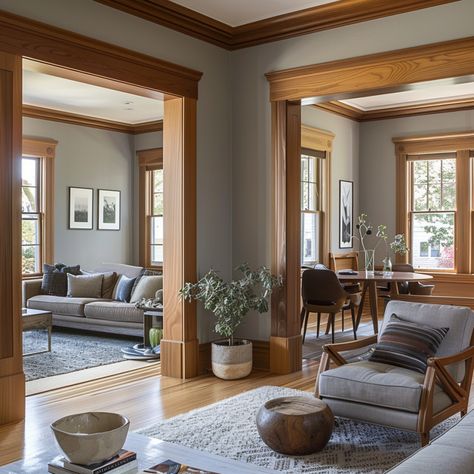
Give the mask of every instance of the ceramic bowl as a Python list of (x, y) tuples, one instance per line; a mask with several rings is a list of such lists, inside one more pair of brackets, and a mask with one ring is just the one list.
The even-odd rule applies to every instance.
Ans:
[(61, 451), (68, 460), (73, 463), (86, 465), (102, 462), (116, 455), (125, 443), (130, 423), (128, 419), (119, 414), (103, 412), (90, 412), (66, 416), (51, 424), (52, 431)]

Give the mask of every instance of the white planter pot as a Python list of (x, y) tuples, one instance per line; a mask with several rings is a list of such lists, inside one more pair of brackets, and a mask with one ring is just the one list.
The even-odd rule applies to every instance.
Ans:
[(239, 379), (248, 376), (252, 369), (252, 343), (247, 340), (239, 340), (237, 345), (229, 346), (227, 341), (217, 341), (212, 343), (212, 368), (214, 375), (222, 379), (228, 380)]

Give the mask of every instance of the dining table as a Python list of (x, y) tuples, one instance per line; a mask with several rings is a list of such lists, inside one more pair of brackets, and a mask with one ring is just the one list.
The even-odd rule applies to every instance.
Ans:
[(390, 297), (394, 298), (399, 294), (397, 282), (417, 282), (432, 279), (432, 275), (413, 272), (393, 272), (373, 271), (375, 272), (359, 271), (341, 270), (336, 273), (339, 279), (342, 283), (357, 282), (362, 283), (362, 290), (361, 301), (358, 310), (356, 327), (358, 326), (362, 317), (365, 296), (368, 292), (369, 296), (370, 312), (373, 324), (374, 334), (378, 334), (378, 313), (377, 290), (377, 283), (392, 283), (389, 285), (390, 291)]

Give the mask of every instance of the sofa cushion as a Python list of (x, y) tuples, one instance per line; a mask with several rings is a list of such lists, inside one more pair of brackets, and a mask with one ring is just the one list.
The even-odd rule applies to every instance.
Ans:
[(63, 297), (48, 295), (38, 295), (31, 298), (27, 301), (27, 308), (50, 311), (55, 314), (84, 317), (84, 308), (86, 304), (97, 301), (97, 298), (79, 298)]
[(68, 288), (67, 297), (80, 297), (101, 298), (102, 296), (103, 274), (81, 275), (75, 275), (67, 274)]
[(133, 286), (131, 294), (133, 295), (134, 292), (140, 281), (143, 277), (150, 276), (162, 276), (162, 272), (160, 271), (151, 270), (143, 268), (139, 275), (137, 277)]
[(435, 355), (449, 328), (435, 328), (427, 325), (423, 325), (405, 321), (392, 314), (392, 315), (377, 343), (374, 351), (369, 358), (369, 361), (383, 363), (402, 367), (422, 373), (426, 373), (427, 365), (427, 359)]
[(67, 274), (80, 275), (80, 265), (72, 266), (67, 266), (61, 263), (53, 265), (45, 264), (43, 266), (43, 278), (41, 287), (41, 291), (43, 294), (59, 296), (66, 296), (67, 292)]
[(147, 299), (154, 298), (158, 290), (162, 289), (163, 285), (163, 276), (143, 276), (135, 287), (130, 299), (130, 303), (135, 303), (143, 299)]
[(319, 386), (320, 394), (323, 398), (328, 397), (346, 400), (414, 412), (418, 412), (424, 376), (420, 373), (386, 364), (365, 361), (345, 365), (326, 371), (321, 374)]
[(85, 314), (86, 318), (122, 322), (132, 322), (143, 323), (143, 310), (136, 308), (134, 304), (114, 301), (96, 301), (86, 305), (85, 310)]

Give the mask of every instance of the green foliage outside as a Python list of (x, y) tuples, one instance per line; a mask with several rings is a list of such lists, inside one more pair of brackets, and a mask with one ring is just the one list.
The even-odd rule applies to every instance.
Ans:
[(252, 271), (247, 264), (243, 264), (236, 268), (244, 275), (240, 279), (227, 282), (220, 277), (216, 271), (212, 269), (207, 273), (196, 283), (188, 283), (181, 289), (180, 294), (184, 299), (190, 301), (194, 299), (203, 303), (205, 309), (212, 312), (216, 316), (215, 332), (229, 339), (229, 345), (233, 345), (234, 334), (246, 314), (251, 310), (255, 310), (259, 313), (264, 313), (269, 310), (268, 299), (273, 289), (281, 284), (281, 280), (275, 276), (265, 267), (260, 267), (256, 271)]

